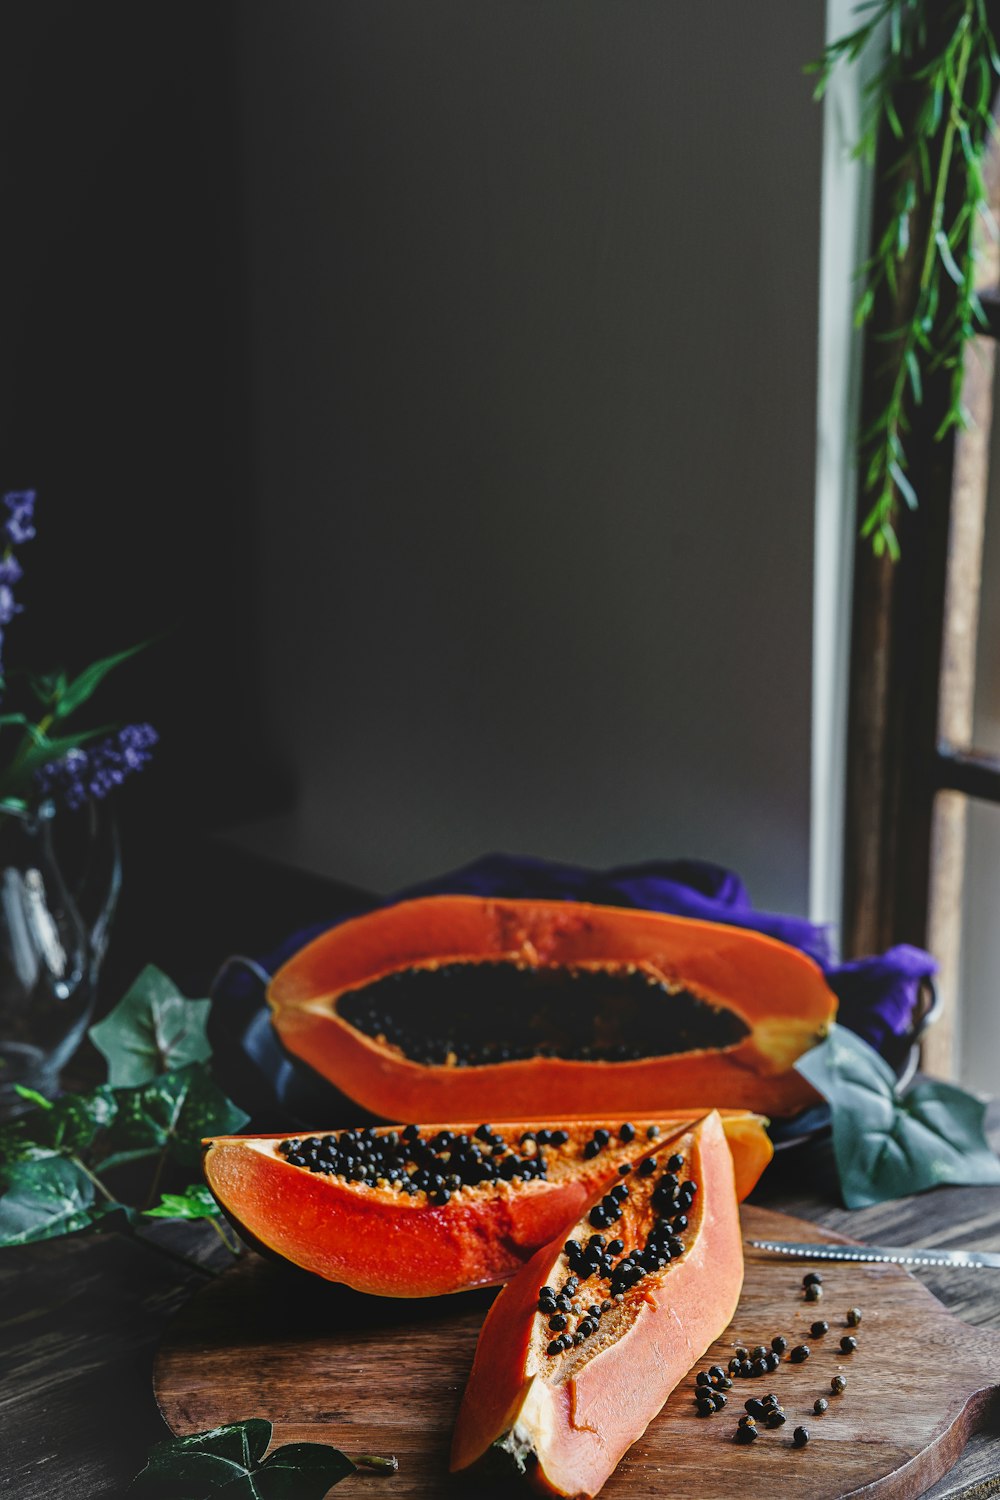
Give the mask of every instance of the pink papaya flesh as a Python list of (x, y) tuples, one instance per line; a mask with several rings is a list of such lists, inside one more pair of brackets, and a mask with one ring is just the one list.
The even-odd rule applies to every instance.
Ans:
[[(578, 1217), (593, 1196), (622, 1180), (620, 1170), (691, 1124), (691, 1115), (622, 1121), (592, 1119), (490, 1126), (485, 1124), (344, 1130), (296, 1136), (216, 1137), (205, 1141), (204, 1174), (222, 1209), (249, 1243), (322, 1277), (368, 1293), (398, 1297), (434, 1296), (502, 1282)], [(735, 1110), (727, 1113), (723, 1128), (735, 1161), (740, 1193), (750, 1192), (773, 1153), (761, 1117)]]
[(286, 1048), (366, 1109), (386, 1119), (468, 1119), (481, 1112), (494, 1120), (612, 1112), (655, 1113), (712, 1104), (788, 1117), (818, 1099), (794, 1066), (795, 1060), (827, 1034), (837, 1003), (816, 962), (790, 946), (745, 929), (651, 912), (570, 902), (438, 896), (397, 903), (343, 923), (311, 942), (280, 969), (268, 989), (273, 1024)]
[(669, 1154), (645, 1152), (652, 1169), (639, 1160), (623, 1182), (628, 1193), (605, 1194), (563, 1235), (540, 1251), (500, 1292), (486, 1317), (454, 1433), (451, 1469), (506, 1466), (523, 1474), (540, 1493), (592, 1498), (663, 1405), (672, 1390), (727, 1326), (736, 1310), (743, 1279), (742, 1243), (732, 1161), (719, 1115), (713, 1112), (669, 1143)]

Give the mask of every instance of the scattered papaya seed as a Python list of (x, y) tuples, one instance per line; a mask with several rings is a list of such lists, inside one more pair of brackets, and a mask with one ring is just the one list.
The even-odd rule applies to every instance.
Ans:
[(822, 1275), (818, 1272), (809, 1272), (803, 1278), (803, 1287), (807, 1287), (811, 1285), (821, 1285), (823, 1280)]
[(813, 1337), (818, 1338), (826, 1334), (829, 1330), (829, 1324), (824, 1320), (818, 1320), (811, 1325), (810, 1333)]
[(796, 1447), (803, 1447), (809, 1442), (810, 1436), (807, 1428), (800, 1426), (794, 1430), (793, 1437), (793, 1445)]
[(851, 1354), (858, 1348), (857, 1340), (850, 1335), (844, 1335), (840, 1341), (840, 1349), (845, 1354)]
[(846, 1320), (849, 1327), (857, 1327), (862, 1320), (862, 1314), (859, 1308), (853, 1307), (847, 1311)]
[(845, 1375), (839, 1374), (833, 1377), (831, 1381), (831, 1389), (834, 1394), (842, 1394), (848, 1384)]
[(805, 1287), (804, 1295), (806, 1302), (816, 1302), (822, 1299), (823, 1293), (822, 1286), (817, 1283), (811, 1283)]
[(828, 1409), (828, 1402), (826, 1398), (820, 1397), (815, 1401), (813, 1409), (815, 1414), (820, 1415)]

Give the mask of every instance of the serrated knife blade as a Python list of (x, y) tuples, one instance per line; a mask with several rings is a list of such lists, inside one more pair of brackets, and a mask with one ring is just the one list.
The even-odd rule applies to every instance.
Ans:
[(804, 1243), (749, 1239), (747, 1243), (763, 1251), (795, 1258), (825, 1261), (877, 1263), (958, 1268), (1000, 1268), (1000, 1253), (916, 1247), (895, 1247), (840, 1244)]

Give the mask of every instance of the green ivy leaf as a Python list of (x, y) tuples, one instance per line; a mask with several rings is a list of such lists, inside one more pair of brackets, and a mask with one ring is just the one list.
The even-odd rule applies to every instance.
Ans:
[(146, 1211), (146, 1217), (156, 1217), (190, 1219), (212, 1218), (220, 1216), (221, 1210), (207, 1187), (201, 1183), (188, 1186), (183, 1194), (162, 1194), (160, 1203), (154, 1208)]
[(845, 1206), (858, 1208), (919, 1192), (938, 1185), (1000, 1185), (1000, 1161), (987, 1144), (983, 1128), (985, 1106), (965, 1091), (946, 1083), (923, 1079), (901, 1096), (892, 1069), (867, 1043), (845, 1028), (834, 1025), (826, 1041), (800, 1058), (795, 1067), (831, 1105), (834, 1150)]
[(64, 678), (57, 684), (54, 700), (53, 714), (56, 719), (66, 718), (91, 697), (104, 678), (116, 667), (145, 648), (148, 643), (141, 643), (125, 650), (102, 659), (90, 665), (68, 684)]
[(211, 1002), (207, 1000), (187, 1000), (169, 977), (152, 964), (143, 969), (123, 998), (105, 1019), (90, 1029), (90, 1039), (108, 1061), (110, 1083), (115, 1086), (134, 1086), (189, 1063), (205, 1061), (212, 1054), (206, 1028)]
[(134, 1479), (128, 1493), (144, 1500), (202, 1500), (209, 1496), (224, 1500), (322, 1500), (330, 1488), (355, 1470), (354, 1464), (339, 1450), (324, 1445), (304, 1443), (285, 1445), (263, 1460), (272, 1432), (271, 1423), (258, 1418), (190, 1436), (172, 1439), (157, 1445), (152, 1451), (146, 1468)]
[(204, 1136), (234, 1133), (250, 1118), (230, 1101), (214, 1081), (203, 1063), (195, 1063), (150, 1080), (137, 1088), (117, 1090), (118, 1114), (108, 1134), (109, 1155), (102, 1164), (103, 1169), (164, 1151), (179, 1165), (198, 1167), (201, 1157), (201, 1140)]
[(117, 1101), (113, 1091), (108, 1085), (102, 1085), (87, 1094), (66, 1094), (53, 1101), (46, 1101), (44, 1107), (23, 1119), (23, 1129), (33, 1142), (47, 1150), (63, 1153), (79, 1154), (88, 1150), (101, 1130), (109, 1128), (117, 1114)]
[(10, 1246), (41, 1241), (89, 1227), (102, 1215), (94, 1209), (95, 1186), (79, 1164), (57, 1155), (6, 1164), (2, 1174), (3, 1193), (0, 1197), (0, 1246)]

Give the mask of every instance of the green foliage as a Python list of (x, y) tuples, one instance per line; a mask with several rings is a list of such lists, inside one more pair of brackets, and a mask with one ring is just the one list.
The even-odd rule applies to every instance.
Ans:
[[(863, 486), (871, 504), (860, 529), (877, 554), (900, 555), (895, 526), (900, 496), (911, 509), (919, 500), (907, 473), (907, 440), (915, 410), (923, 403), (926, 375), (943, 370), (950, 380), (950, 400), (935, 439), (969, 423), (962, 392), (966, 344), (985, 324), (975, 287), (977, 226), (983, 221), (993, 230), (983, 172), (984, 153), (995, 128), (990, 109), (1000, 60), (982, 0), (869, 0), (857, 8), (866, 18), (854, 31), (830, 44), (810, 70), (819, 74), (816, 96), (821, 97), (840, 62), (852, 63), (887, 33), (885, 60), (866, 87), (862, 129), (854, 154), (873, 165), (879, 139), (886, 129), (894, 144), (883, 179), (891, 196), (888, 221), (872, 254), (859, 270), (862, 287), (854, 318), (858, 327), (868, 323), (885, 301), (894, 309), (904, 286), (902, 322), (886, 338), (886, 405), (859, 438)], [(912, 290), (904, 276), (904, 263), (913, 269)], [(900, 114), (905, 98), (908, 124), (904, 129)], [(947, 281), (953, 284), (952, 296), (944, 295)]]
[(173, 981), (155, 966), (149, 965), (143, 970), (113, 1011), (89, 1032), (90, 1038), (109, 1063), (109, 1083), (116, 1086), (139, 1085), (163, 1072), (189, 1063), (207, 1060), (212, 1054), (206, 1030), (210, 1000), (189, 1000), (181, 995)]
[[(150, 1160), (152, 1172), (146, 1203), (157, 1199), (162, 1172), (168, 1168), (198, 1169), (202, 1137), (239, 1130), (249, 1118), (225, 1096), (214, 1080), (207, 1064), (210, 1048), (204, 1031), (208, 1001), (186, 1001), (162, 972), (149, 967), (98, 1030), (112, 1070), (111, 1081), (88, 1092), (49, 1100), (29, 1089), (19, 1090), (36, 1108), (0, 1129), (0, 1248), (82, 1231), (117, 1229), (135, 1233), (141, 1219), (138, 1204), (122, 1201), (104, 1177), (119, 1168)], [(190, 1185), (181, 1193), (163, 1193), (156, 1208), (147, 1208), (146, 1217), (207, 1219), (229, 1249), (235, 1249), (217, 1221), (219, 1212), (204, 1185)]]
[(160, 1217), (178, 1219), (216, 1218), (220, 1216), (221, 1210), (207, 1187), (202, 1184), (189, 1185), (183, 1194), (163, 1194), (159, 1205), (145, 1211), (147, 1217)]
[(50, 700), (53, 718), (57, 720), (68, 717), (89, 699), (107, 675), (115, 668), (146, 648), (147, 643), (141, 643), (95, 662), (87, 667), (72, 681), (67, 681), (64, 672), (57, 675), (55, 688)]
[(943, 1082), (923, 1079), (901, 1095), (891, 1068), (874, 1049), (849, 1030), (835, 1025), (826, 1041), (800, 1058), (795, 1067), (831, 1105), (834, 1151), (844, 1200), (847, 1208), (861, 1208), (944, 1184), (1000, 1185), (1000, 1162), (985, 1140), (983, 1128), (985, 1106), (963, 1090)]
[(203, 1500), (209, 1496), (224, 1500), (322, 1500), (331, 1487), (355, 1471), (355, 1465), (340, 1450), (321, 1444), (299, 1443), (282, 1446), (264, 1459), (273, 1432), (270, 1421), (253, 1419), (190, 1436), (171, 1439), (157, 1445), (152, 1451), (146, 1468), (133, 1480), (128, 1493), (142, 1500)]
[(198, 1167), (201, 1159), (201, 1141), (204, 1136), (232, 1133), (246, 1123), (248, 1116), (229, 1101), (204, 1064), (195, 1063), (152, 1079), (136, 1088), (116, 1090), (118, 1110), (107, 1137), (108, 1155), (102, 1163), (104, 1169), (156, 1155), (186, 1167)]

